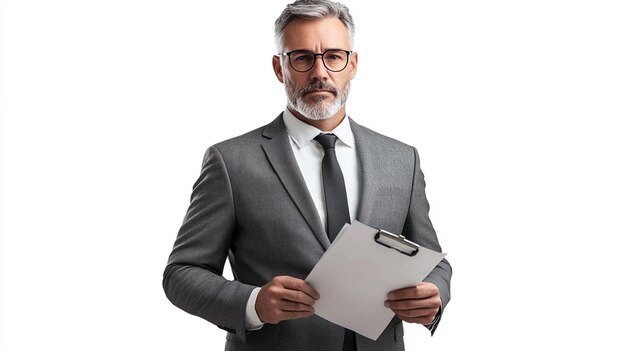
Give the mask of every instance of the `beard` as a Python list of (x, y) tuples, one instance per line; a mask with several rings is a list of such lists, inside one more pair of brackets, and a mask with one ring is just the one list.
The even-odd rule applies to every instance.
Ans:
[[(289, 79), (285, 79), (284, 83), (288, 101), (288, 107), (299, 113), (304, 117), (311, 120), (322, 120), (327, 119), (333, 116), (345, 105), (350, 89), (350, 81), (348, 80), (344, 88), (340, 91), (333, 85), (322, 81), (317, 80), (307, 85), (297, 92)], [(304, 95), (315, 90), (325, 90), (330, 92), (335, 97), (331, 98), (324, 95), (316, 95), (310, 103), (305, 100)]]

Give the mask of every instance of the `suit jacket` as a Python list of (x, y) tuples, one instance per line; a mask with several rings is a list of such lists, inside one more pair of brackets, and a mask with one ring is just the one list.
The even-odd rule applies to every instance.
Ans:
[[(179, 232), (164, 273), (163, 285), (166, 295), (173, 304), (190, 313), (201, 317), (228, 331), (225, 350), (342, 350), (343, 328), (316, 316), (264, 325), (261, 330), (245, 331), (245, 310), (248, 298), (254, 288), (265, 284), (277, 275), (287, 275), (304, 279), (325, 252), (330, 243), (295, 159), (281, 114), (270, 124), (238, 137), (217, 144), (207, 149), (199, 179), (194, 185), (189, 208)], [(416, 149), (363, 127), (350, 120), (361, 169), (361, 191), (357, 219), (362, 223), (403, 235), (422, 246), (441, 252), (436, 234), (428, 216), (429, 206), (424, 193), (425, 184)], [(373, 341), (357, 334), (358, 350), (404, 350), (402, 321), (394, 317), (377, 341)], [(438, 285), (444, 308), (450, 298), (451, 267), (444, 259), (425, 280)], [(228, 256), (235, 281), (226, 280), (222, 275), (224, 264)]]

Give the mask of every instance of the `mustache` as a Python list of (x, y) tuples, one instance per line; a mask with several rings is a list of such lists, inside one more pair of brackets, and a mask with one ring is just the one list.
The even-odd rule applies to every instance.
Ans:
[(306, 94), (316, 90), (324, 90), (328, 91), (332, 93), (336, 96), (338, 91), (336, 87), (328, 83), (326, 83), (322, 81), (317, 80), (309, 84), (303, 88), (302, 89), (299, 94), (300, 98)]

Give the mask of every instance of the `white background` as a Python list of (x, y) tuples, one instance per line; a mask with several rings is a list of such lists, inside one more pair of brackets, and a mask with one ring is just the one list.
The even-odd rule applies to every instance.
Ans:
[[(622, 1), (346, 1), (356, 21), (359, 68), (348, 104), (348, 113), (364, 125), (417, 147), (421, 154), (433, 222), (454, 270), (452, 300), (433, 339), (419, 326), (406, 327), (407, 350), (431, 350), (624, 349), (624, 249), (626, 197), (625, 135), (626, 101), (626, 4)], [(188, 204), (191, 187), (199, 173), (203, 151), (210, 145), (270, 122), (285, 107), (284, 89), (272, 74), (273, 22), (285, 5), (284, 1), (227, 1), (83, 0), (11, 0), (1, 2), (2, 108), (1, 133), (2, 173), (0, 350), (220, 350), (226, 333), (209, 323), (175, 308), (165, 297), (161, 287), (162, 272)]]

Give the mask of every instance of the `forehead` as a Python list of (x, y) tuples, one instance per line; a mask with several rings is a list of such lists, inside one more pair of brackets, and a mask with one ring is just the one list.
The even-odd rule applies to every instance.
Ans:
[(284, 31), (284, 39), (283, 43), (286, 50), (307, 49), (315, 51), (320, 51), (329, 48), (337, 48), (350, 49), (350, 43), (348, 29), (339, 19), (335, 17), (315, 20), (307, 20), (297, 19), (289, 22)]

